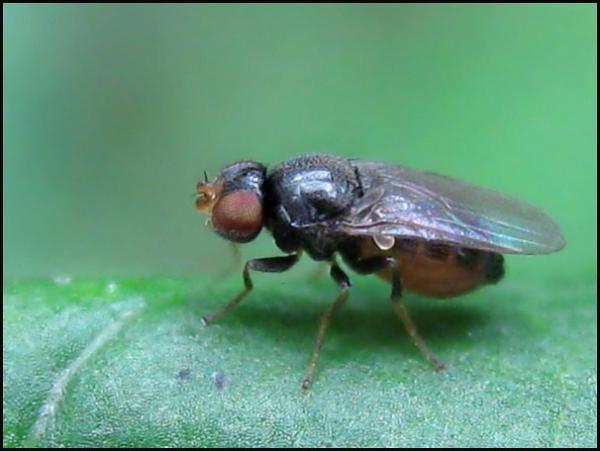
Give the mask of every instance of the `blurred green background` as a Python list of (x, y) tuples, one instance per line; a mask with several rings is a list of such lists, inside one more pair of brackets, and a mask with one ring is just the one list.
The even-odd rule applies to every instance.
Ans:
[[(297, 154), (318, 151), (403, 164), (442, 173), (514, 195), (540, 206), (559, 221), (569, 245), (562, 253), (544, 257), (510, 257), (513, 273), (553, 272), (558, 277), (596, 279), (596, 75), (596, 5), (147, 5), (143, 6), (3, 5), (3, 279), (34, 276), (87, 275), (193, 274), (228, 264), (227, 244), (204, 227), (204, 218), (193, 209), (194, 186), (205, 168), (212, 177), (224, 163), (248, 157), (271, 164)], [(274, 255), (279, 253), (265, 233), (243, 251), (248, 256)]]

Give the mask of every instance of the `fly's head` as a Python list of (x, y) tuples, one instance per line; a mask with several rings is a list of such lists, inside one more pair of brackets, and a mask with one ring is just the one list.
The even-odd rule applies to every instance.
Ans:
[(209, 223), (215, 232), (227, 240), (240, 243), (250, 242), (259, 234), (264, 222), (262, 189), (266, 176), (266, 169), (262, 164), (251, 161), (239, 161), (224, 167), (213, 182), (209, 182), (205, 173), (205, 179), (197, 184), (196, 191), (196, 208), (200, 211), (210, 215)]

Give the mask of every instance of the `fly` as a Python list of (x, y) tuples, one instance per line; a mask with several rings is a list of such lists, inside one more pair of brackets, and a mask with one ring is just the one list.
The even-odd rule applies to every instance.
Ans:
[(420, 336), (401, 298), (403, 288), (431, 297), (444, 298), (460, 295), (484, 285), (497, 283), (504, 275), (504, 254), (546, 254), (560, 250), (566, 244), (556, 223), (542, 211), (522, 201), (448, 177), (395, 165), (357, 160), (322, 154), (295, 157), (283, 162), (269, 170), (262, 164), (254, 161), (238, 161), (225, 167), (212, 183), (206, 179), (197, 184), (196, 208), (210, 215), (210, 225), (217, 234), (233, 243), (246, 243), (257, 237), (264, 226), (271, 234), (277, 246), (285, 255), (247, 260), (243, 270), (244, 289), (217, 311), (202, 318), (207, 325), (221, 318), (241, 302), (252, 289), (251, 271), (268, 272), (284, 272), (296, 264), (304, 251), (314, 260), (328, 262), (331, 276), (339, 288), (338, 295), (321, 318), (317, 336), (302, 385), (305, 390), (311, 385), (325, 334), (334, 314), (347, 300), (351, 286), (350, 279), (337, 263), (336, 256), (340, 256), (351, 269), (360, 274), (376, 274), (391, 283), (390, 299), (393, 309), (416, 346), (437, 371), (445, 366), (429, 349)]

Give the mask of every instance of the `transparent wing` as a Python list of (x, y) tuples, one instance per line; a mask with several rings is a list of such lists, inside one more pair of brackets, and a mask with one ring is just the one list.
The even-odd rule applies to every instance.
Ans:
[(371, 162), (352, 161), (362, 179), (365, 195), (356, 202), (340, 227), (345, 233), (353, 235), (391, 235), (445, 242), (467, 247), (502, 253), (533, 254), (545, 254), (561, 249), (565, 242), (556, 223), (542, 211), (526, 203), (493, 191), (474, 186), (458, 180), (431, 173), (423, 172), (403, 167)]

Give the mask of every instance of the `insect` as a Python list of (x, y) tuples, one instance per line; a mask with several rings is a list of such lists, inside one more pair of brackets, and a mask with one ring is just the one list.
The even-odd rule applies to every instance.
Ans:
[(349, 278), (336, 261), (337, 255), (358, 274), (376, 274), (391, 283), (390, 299), (393, 309), (416, 346), (437, 371), (445, 366), (429, 349), (419, 334), (401, 298), (403, 288), (432, 297), (443, 298), (460, 295), (483, 285), (497, 283), (504, 275), (504, 254), (544, 254), (561, 250), (565, 242), (555, 222), (540, 210), (521, 201), (454, 179), (401, 166), (344, 158), (323, 153), (296, 157), (283, 162), (268, 170), (263, 164), (252, 161), (238, 161), (226, 166), (212, 183), (206, 178), (197, 184), (196, 208), (210, 215), (209, 224), (217, 234), (233, 243), (246, 243), (257, 237), (264, 226), (271, 234), (277, 246), (285, 255), (247, 260), (243, 270), (244, 289), (217, 311), (202, 318), (207, 325), (221, 318), (241, 302), (252, 289), (251, 271), (283, 272), (294, 266), (304, 251), (314, 260), (328, 262), (330, 275), (340, 289), (336, 298), (321, 317), (317, 335), (302, 386), (306, 390), (312, 381), (326, 331), (334, 314), (348, 300), (351, 284)]

